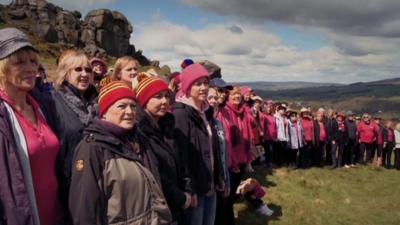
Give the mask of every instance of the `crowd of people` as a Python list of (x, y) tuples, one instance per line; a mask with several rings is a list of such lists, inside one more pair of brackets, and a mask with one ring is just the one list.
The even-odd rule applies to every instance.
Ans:
[(39, 64), (39, 53), (24, 33), (14, 28), (0, 29), (0, 224), (21, 225), (90, 224), (128, 224), (235, 225), (233, 205), (241, 194), (260, 215), (271, 216), (274, 212), (262, 201), (265, 191), (255, 179), (246, 179), (255, 165), (262, 165), (270, 169), (283, 167), (304, 169), (328, 165), (332, 168), (371, 164), (400, 170), (400, 122), (394, 128), (391, 120), (382, 121), (381, 115), (371, 116), (365, 113), (359, 118), (349, 111), (345, 113), (321, 108), (314, 112), (309, 108), (304, 107), (297, 111), (289, 107), (288, 103), (265, 100), (256, 94), (250, 87), (227, 84), (221, 77), (213, 77), (203, 65), (187, 59), (181, 63), (182, 70), (174, 73), (168, 79), (149, 72), (139, 73), (140, 63), (129, 55), (117, 59), (112, 72), (108, 73), (107, 64), (98, 58), (90, 58), (78, 50), (66, 50), (57, 58), (57, 71), (49, 78), (44, 67)]

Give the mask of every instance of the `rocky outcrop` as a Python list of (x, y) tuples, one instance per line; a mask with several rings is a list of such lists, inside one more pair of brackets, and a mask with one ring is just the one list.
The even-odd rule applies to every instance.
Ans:
[(100, 9), (98, 10), (94, 10), (88, 13), (85, 18), (82, 25), (82, 32), (81, 41), (85, 46), (94, 45), (105, 50), (109, 54), (113, 56), (129, 55), (133, 55), (134, 46), (130, 47), (130, 37), (133, 30), (132, 26), (124, 15), (116, 11), (112, 11), (107, 9)]
[(147, 65), (151, 62), (140, 51), (136, 51), (135, 46), (130, 44), (130, 38), (134, 28), (122, 13), (105, 9), (101, 9), (90, 11), (83, 20), (80, 12), (76, 11), (69, 11), (55, 5), (44, 0), (13, 0), (7, 7), (7, 14), (14, 24), (18, 24), (18, 21), (30, 21), (29, 31), (45, 41), (51, 43), (63, 43), (67, 45), (82, 48), (88, 55), (93, 56), (103, 57), (107, 55), (117, 57), (128, 55), (135, 57), (143, 65)]

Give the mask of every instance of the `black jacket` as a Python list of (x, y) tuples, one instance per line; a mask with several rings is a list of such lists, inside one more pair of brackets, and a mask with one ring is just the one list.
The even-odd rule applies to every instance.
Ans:
[(157, 160), (158, 170), (160, 176), (162, 189), (173, 217), (173, 221), (178, 221), (183, 213), (182, 206), (186, 203), (186, 198), (184, 192), (190, 190), (190, 178), (185, 173), (184, 167), (179, 158), (178, 152), (173, 142), (173, 130), (175, 121), (173, 115), (169, 113), (159, 120), (156, 125), (155, 122), (140, 106), (137, 110), (137, 126), (148, 143), (148, 150), (153, 152)]
[(332, 118), (325, 118), (324, 122), (327, 134), (327, 142), (330, 143), (331, 141), (336, 139), (336, 135), (337, 127), (337, 123), (336, 119)]
[[(392, 128), (384, 128), (382, 131), (383, 142), (386, 142), (388, 144), (392, 144), (394, 145), (395, 143), (394, 132)], [(389, 132), (388, 130), (390, 129), (392, 131), (393, 135), (393, 141), (391, 142), (389, 142), (388, 138)]]
[[(314, 138), (315, 142), (314, 143), (315, 147), (321, 147), (320, 144), (321, 140), (320, 142), (320, 126), (318, 121), (316, 120), (313, 121), (314, 125)], [(326, 125), (324, 122), (324, 124), (326, 130)]]
[(182, 162), (183, 162), (191, 180), (191, 186), (192, 192), (200, 195), (205, 194), (213, 188), (213, 179), (211, 159), (213, 152), (211, 148), (209, 136), (207, 129), (198, 111), (194, 108), (182, 103), (178, 102), (173, 105), (173, 113), (175, 120), (174, 139)]
[(331, 131), (333, 132), (332, 139), (330, 140), (335, 140), (337, 144), (347, 144), (348, 142), (348, 131), (346, 126), (344, 122), (343, 121), (344, 129), (340, 131), (338, 123), (336, 122), (335, 126), (333, 128), (335, 129)]
[(347, 127), (349, 141), (350, 140), (354, 141), (357, 140), (357, 126), (355, 121), (354, 120), (352, 121), (346, 119), (345, 122), (346, 127)]
[[(72, 163), (74, 152), (76, 147), (83, 137), (83, 131), (87, 124), (82, 123), (77, 114), (67, 103), (62, 91), (51, 90), (51, 96), (57, 115), (57, 126), (55, 132), (60, 141), (60, 149), (57, 161), (56, 168), (57, 174), (60, 179), (59, 184), (59, 190), (63, 206), (67, 206), (68, 198), (68, 192), (70, 184)], [(86, 105), (94, 105), (98, 94), (93, 85), (87, 91), (87, 101)], [(71, 86), (69, 85), (62, 88), (67, 88), (78, 97), (79, 96), (79, 92)]]

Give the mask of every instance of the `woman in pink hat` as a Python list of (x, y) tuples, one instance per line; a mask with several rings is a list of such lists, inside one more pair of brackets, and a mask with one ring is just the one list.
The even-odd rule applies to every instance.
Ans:
[(213, 147), (215, 140), (218, 140), (211, 124), (213, 117), (213, 113), (208, 113), (209, 107), (207, 101), (209, 86), (209, 81), (208, 72), (201, 64), (193, 64), (184, 68), (181, 74), (182, 90), (183, 95), (176, 99), (176, 102), (173, 106), (173, 114), (175, 118), (175, 124), (174, 139), (183, 164), (190, 178), (190, 182), (189, 186), (192, 197), (191, 207), (187, 211), (187, 220), (185, 224), (194, 225), (210, 225), (214, 224), (216, 208), (216, 194), (215, 189), (218, 178), (217, 174), (219, 169), (217, 153)]

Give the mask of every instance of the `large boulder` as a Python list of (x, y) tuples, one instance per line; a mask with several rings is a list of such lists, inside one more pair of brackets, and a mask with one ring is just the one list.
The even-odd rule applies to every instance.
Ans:
[(79, 44), (80, 26), (80, 21), (77, 14), (69, 11), (61, 11), (57, 14), (55, 27), (57, 31), (59, 40), (66, 43), (73, 44), (76, 46)]
[(57, 32), (51, 25), (47, 24), (36, 24), (31, 27), (31, 31), (37, 36), (46, 41), (52, 43), (54, 43), (58, 41), (58, 37)]
[(218, 65), (208, 60), (204, 60), (199, 62), (198, 63), (204, 66), (207, 70), (209, 74), (210, 79), (217, 78), (222, 78), (221, 69)]
[(95, 43), (99, 47), (105, 50), (108, 54), (112, 56), (119, 57), (125, 55), (130, 51), (132, 51), (132, 49), (129, 42), (131, 34), (133, 30), (132, 26), (124, 15), (119, 12), (106, 9), (97, 9), (89, 12), (84, 20), (83, 25), (81, 40), (84, 45), (92, 44)]

